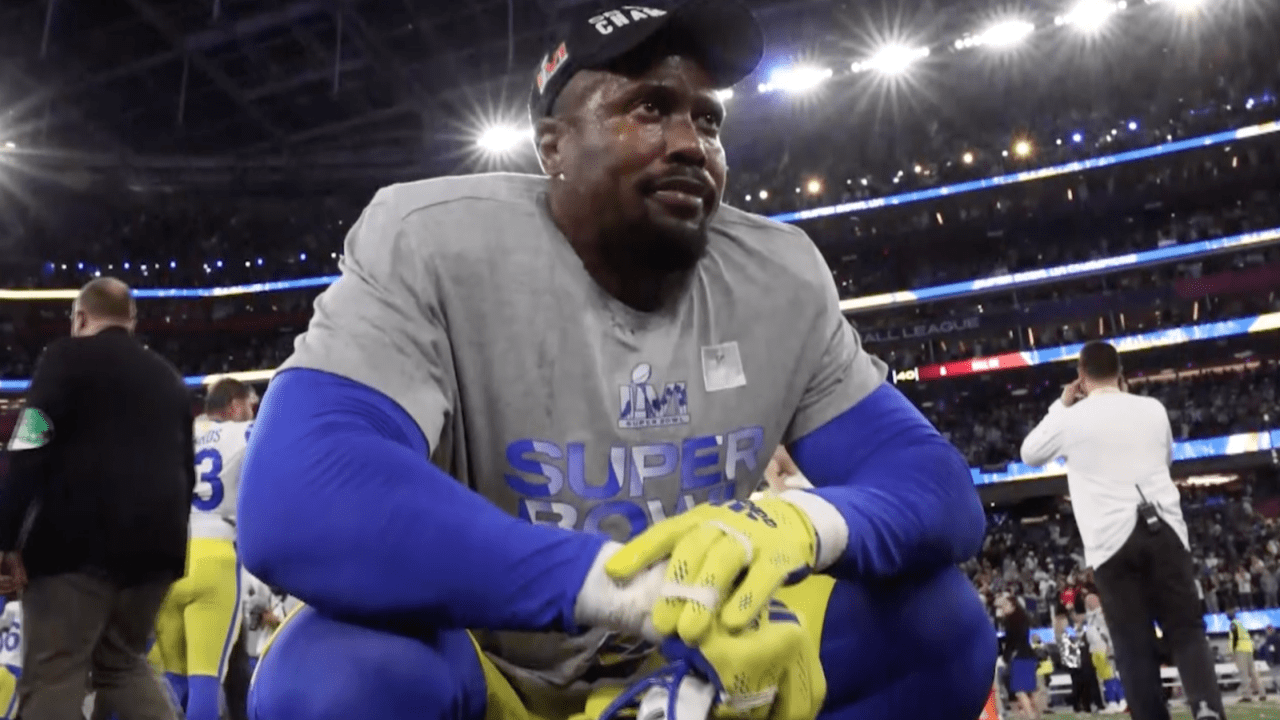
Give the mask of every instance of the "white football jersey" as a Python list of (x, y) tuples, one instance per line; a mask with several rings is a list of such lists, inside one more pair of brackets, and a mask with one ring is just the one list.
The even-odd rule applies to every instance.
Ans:
[(235, 539), (235, 512), (242, 467), (252, 422), (214, 421), (202, 415), (194, 421), (195, 456), (197, 481), (192, 503), (191, 534), (193, 538)]
[(21, 603), (16, 601), (9, 601), (5, 606), (0, 625), (4, 630), (0, 633), (0, 665), (21, 668), (22, 664), (23, 636)]

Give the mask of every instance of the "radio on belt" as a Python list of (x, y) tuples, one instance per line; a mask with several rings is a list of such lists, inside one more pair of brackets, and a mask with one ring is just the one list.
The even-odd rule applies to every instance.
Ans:
[(1141, 499), (1140, 503), (1137, 507), (1138, 516), (1143, 522), (1149, 533), (1156, 534), (1159, 532), (1162, 520), (1156, 507), (1146, 499), (1140, 488), (1135, 485)]

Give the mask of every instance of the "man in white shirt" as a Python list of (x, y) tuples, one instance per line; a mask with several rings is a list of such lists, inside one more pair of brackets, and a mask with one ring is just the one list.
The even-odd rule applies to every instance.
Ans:
[(1068, 386), (1037, 427), (1026, 437), (1020, 452), (1025, 463), (1039, 466), (1061, 456), (1068, 461), (1068, 485), (1088, 567), (1093, 568), (1099, 595), (1109, 621), (1116, 663), (1134, 720), (1170, 720), (1163, 693), (1152, 621), (1158, 622), (1169, 641), (1195, 719), (1222, 718), (1224, 713), (1196, 591), (1186, 525), (1182, 515), (1179, 492), (1168, 471), (1172, 460), (1172, 435), (1167, 413), (1159, 401), (1125, 392), (1118, 352), (1108, 343), (1090, 342), (1081, 349), (1077, 379)]

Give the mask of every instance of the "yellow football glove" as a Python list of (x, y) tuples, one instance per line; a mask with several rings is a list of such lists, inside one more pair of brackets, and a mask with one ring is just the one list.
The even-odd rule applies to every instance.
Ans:
[(715, 717), (749, 720), (814, 720), (825, 698), (826, 686), (818, 649), (798, 616), (779, 601), (773, 600), (758, 621), (753, 621), (742, 632), (730, 633), (721, 623), (715, 623), (698, 648), (693, 648), (672, 637), (663, 643), (662, 652), (669, 660), (686, 663), (713, 685), (717, 691)]
[[(669, 663), (635, 681), (598, 715), (600, 720), (648, 719), (655, 717), (665, 720), (814, 720), (825, 698), (826, 686), (817, 645), (803, 623), (807, 621), (776, 600), (771, 602), (766, 613), (740, 633), (729, 633), (717, 622), (700, 647), (694, 648), (672, 637), (662, 643), (662, 655)], [(590, 720), (591, 702), (588, 703), (588, 715), (570, 720)]]
[(667, 573), (651, 618), (659, 634), (666, 636), (676, 634), (689, 645), (700, 646), (718, 619), (728, 633), (740, 632), (761, 616), (779, 586), (804, 578), (816, 563), (817, 538), (813, 525), (802, 510), (781, 497), (771, 496), (755, 501), (734, 501), (721, 505), (705, 504), (658, 523), (623, 546), (605, 565), (605, 572), (615, 580), (627, 580), (663, 559), (669, 558)]

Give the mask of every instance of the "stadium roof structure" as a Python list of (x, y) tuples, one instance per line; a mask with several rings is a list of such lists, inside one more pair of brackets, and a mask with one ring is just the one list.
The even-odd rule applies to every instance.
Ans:
[[(481, 114), (526, 108), (532, 73), (559, 16), (583, 0), (93, 0), (19, 0), (0, 9), (0, 138), (22, 149), (34, 147), (122, 156), (254, 157), (325, 153), (330, 162), (342, 164), (344, 152), (360, 151), (362, 161), (404, 162), (408, 156), (439, 154), (434, 140), (462, 131)], [(828, 4), (814, 0), (755, 0), (752, 4), (767, 23), (771, 17), (801, 18)]]
[[(75, 172), (122, 168), (176, 178), (227, 176), (251, 171), (387, 178), (390, 169), (440, 173), (464, 167), (479, 125), (522, 120), (533, 69), (556, 22), (567, 9), (591, 0), (55, 0), (15, 0), (0, 7), (0, 151), (73, 182)], [(866, 2), (817, 0), (747, 0), (765, 25), (770, 61), (820, 54), (847, 63), (898, 30), (942, 50), (993, 18), (1002, 1), (943, 0)], [(1017, 12), (1034, 15), (1042, 28), (1074, 0), (1026, 0)], [(1263, 4), (1263, 0), (1216, 0), (1212, 5)], [(1130, 0), (1129, 5), (1171, 2), (1176, 0)]]

